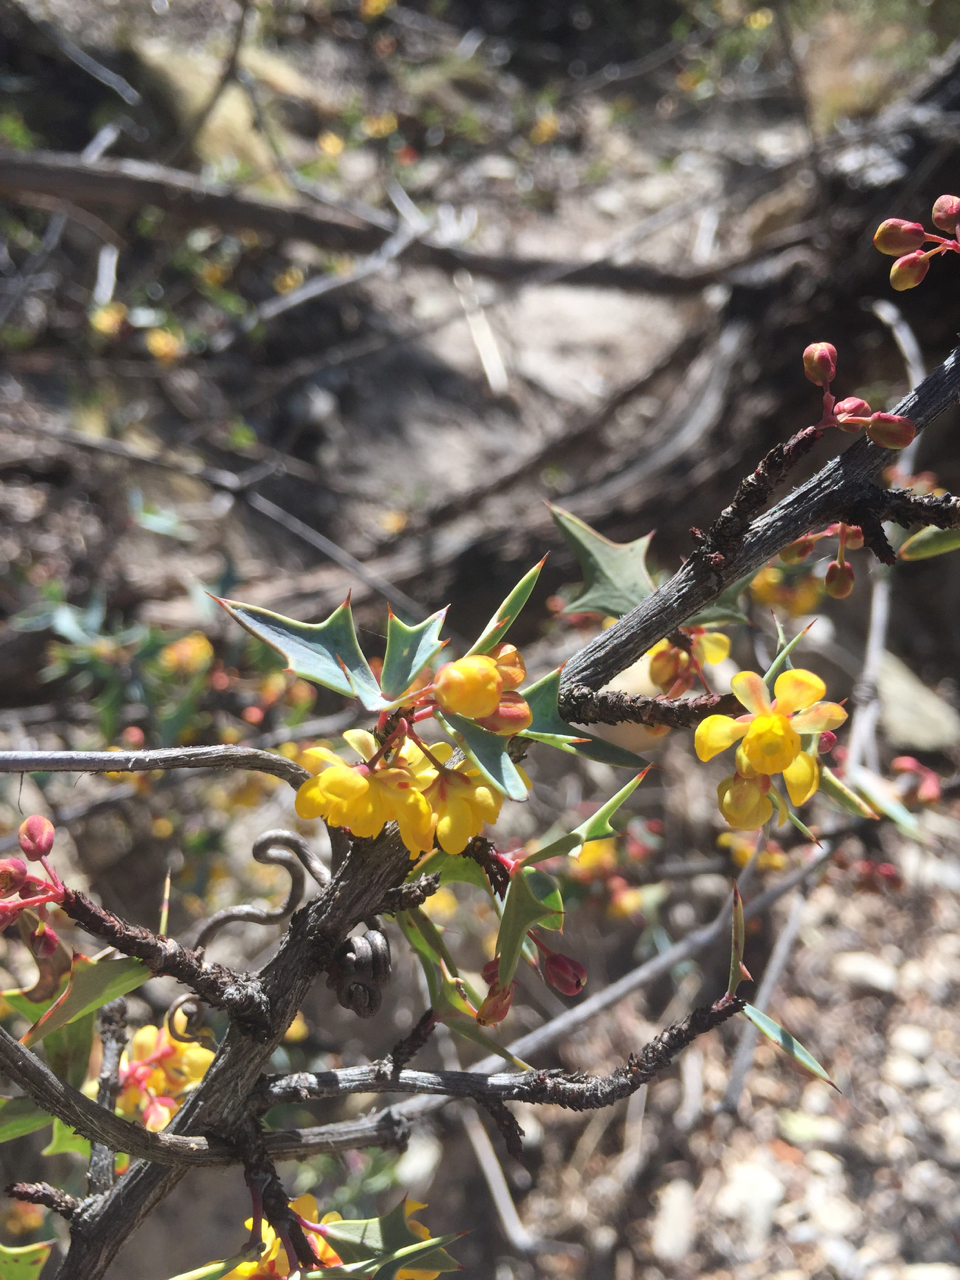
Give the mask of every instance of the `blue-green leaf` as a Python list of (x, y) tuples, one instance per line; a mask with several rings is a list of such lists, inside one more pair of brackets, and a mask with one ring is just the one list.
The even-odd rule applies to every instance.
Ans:
[(862, 765), (848, 767), (848, 778), (864, 795), (872, 806), (894, 822), (901, 834), (926, 845), (929, 841), (916, 815), (910, 812), (892, 792), (882, 778)]
[(730, 967), (727, 994), (732, 997), (742, 979), (749, 976), (743, 965), (743, 956), (745, 936), (745, 927), (742, 900), (738, 887), (735, 882), (733, 889), (734, 896), (731, 941), (731, 948)]
[(831, 799), (846, 811), (857, 817), (878, 820), (879, 816), (862, 798), (858, 796), (827, 767), (821, 763), (820, 774), (819, 790)]
[(503, 988), (513, 979), (529, 929), (536, 924), (552, 929), (561, 928), (563, 915), (562, 900), (555, 881), (539, 868), (529, 868), (518, 872), (513, 876), (505, 899), (497, 943), (497, 952), (499, 956), (498, 981)]
[(29, 1134), (52, 1123), (54, 1117), (41, 1109), (31, 1099), (24, 1097), (11, 1099), (0, 1099), (0, 1143)]
[(447, 643), (438, 638), (446, 613), (445, 609), (432, 615), (420, 624), (409, 626), (395, 616), (391, 610), (388, 616), (386, 648), (380, 682), (383, 697), (390, 700), (399, 699), (409, 688), (423, 668), (429, 664)]
[(522, 801), (527, 799), (527, 788), (515, 764), (510, 758), (507, 750), (509, 738), (489, 732), (472, 721), (458, 715), (443, 715), (438, 712), (436, 718), (486, 780), (503, 794), (514, 800)]
[(752, 1024), (804, 1068), (830, 1085), (840, 1093), (840, 1090), (813, 1056), (788, 1032), (769, 1016), (749, 1004), (745, 1004), (742, 1011)]
[(221, 599), (219, 603), (245, 629), (281, 654), (294, 674), (322, 685), (348, 697), (358, 697), (367, 710), (381, 710), (387, 705), (376, 679), (360, 649), (348, 599), (323, 622), (316, 624), (302, 623), (259, 607)]
[(55, 1240), (50, 1240), (26, 1246), (14, 1247), (0, 1246), (0, 1280), (37, 1280), (48, 1259)]
[(898, 550), (898, 558), (905, 561), (916, 561), (940, 555), (960, 548), (960, 529), (941, 529), (934, 526), (929, 526), (922, 529), (907, 539)]
[[(647, 762), (634, 753), (580, 730), (575, 730), (560, 717), (557, 700), (560, 681), (559, 667), (521, 692), (530, 707), (533, 718), (530, 727), (519, 736), (547, 741), (562, 750), (619, 767), (642, 768)], [(552, 738), (566, 740), (566, 747)]]
[(646, 565), (646, 556), (652, 537), (652, 533), (628, 543), (615, 543), (605, 537), (570, 512), (548, 503), (554, 521), (578, 560), (584, 576), (584, 585), (578, 596), (566, 606), (565, 613), (595, 611), (616, 618), (628, 612), (654, 591), (656, 586)]
[(527, 601), (536, 583), (546, 557), (530, 570), (517, 584), (499, 607), (483, 630), (480, 636), (467, 654), (484, 654), (500, 642)]

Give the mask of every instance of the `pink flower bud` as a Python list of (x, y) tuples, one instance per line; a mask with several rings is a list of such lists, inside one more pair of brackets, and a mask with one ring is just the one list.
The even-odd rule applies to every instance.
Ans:
[(16, 921), (23, 907), (9, 903), (0, 903), (0, 932), (5, 930)]
[(835, 404), (834, 413), (837, 419), (837, 427), (849, 433), (856, 433), (860, 431), (863, 425), (862, 419), (869, 417), (872, 411), (868, 403), (857, 397), (849, 397)]
[(862, 530), (859, 526), (847, 526), (847, 531), (845, 541), (846, 549), (853, 550), (860, 550), (864, 545), (864, 538)]
[(30, 873), (28, 873), (18, 892), (21, 899), (27, 899), (46, 892), (49, 888), (48, 882), (41, 878)]
[(59, 943), (59, 938), (56, 932), (45, 922), (41, 921), (30, 936), (29, 941), (30, 948), (36, 958), (41, 959), (49, 959), (55, 952)]
[(797, 540), (793, 543), (782, 549), (779, 555), (782, 562), (788, 564), (795, 564), (807, 559), (814, 549), (816, 540), (812, 536), (808, 535)]
[(843, 599), (851, 594), (854, 584), (854, 575), (852, 567), (847, 563), (841, 564), (834, 560), (828, 567), (825, 577), (825, 589), (828, 595), (836, 599)]
[(890, 283), (894, 290), (903, 291), (916, 287), (923, 280), (929, 269), (929, 258), (919, 249), (902, 257), (898, 258), (891, 268), (890, 275)]
[(481, 975), (484, 981), (490, 986), (494, 985), (497, 982), (499, 969), (499, 956), (485, 963), (481, 970)]
[(932, 212), (932, 219), (937, 228), (955, 235), (960, 225), (960, 198), (950, 195), (941, 195), (935, 202)]
[(867, 436), (876, 444), (882, 447), (892, 449), (902, 449), (911, 443), (916, 434), (916, 427), (910, 419), (902, 416), (886, 413), (875, 413), (866, 429)]
[(143, 747), (145, 740), (145, 734), (141, 727), (135, 725), (131, 725), (124, 729), (121, 735), (121, 741), (126, 749), (137, 750)]
[(895, 257), (919, 249), (927, 237), (922, 224), (893, 217), (881, 223), (874, 236), (874, 245), (881, 253)]
[(0, 897), (7, 897), (18, 892), (27, 879), (27, 869), (25, 863), (17, 857), (0, 859)]
[(47, 818), (40, 815), (31, 815), (19, 826), (18, 837), (21, 849), (28, 859), (36, 861), (49, 854), (53, 846), (55, 834), (54, 826)]
[(807, 346), (803, 353), (803, 361), (805, 376), (816, 385), (822, 386), (830, 383), (834, 377), (836, 372), (837, 350), (832, 344), (824, 342), (817, 342)]
[(491, 715), (477, 718), (476, 723), (489, 731), (502, 736), (508, 736), (521, 732), (529, 727), (533, 720), (531, 709), (523, 697), (518, 692), (510, 691), (502, 693), (498, 707)]
[(565, 955), (558, 953), (552, 953), (545, 958), (543, 969), (545, 978), (549, 983), (563, 994), (570, 996), (578, 995), (587, 982), (587, 971), (581, 963)]
[(837, 740), (837, 735), (831, 731), (824, 731), (819, 735), (818, 748), (818, 752), (821, 754), (829, 753), (835, 747)]

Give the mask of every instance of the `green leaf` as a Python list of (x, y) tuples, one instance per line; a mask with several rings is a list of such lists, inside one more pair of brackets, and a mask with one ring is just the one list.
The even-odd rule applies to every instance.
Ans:
[(530, 570), (517, 584), (496, 611), (466, 656), (486, 653), (501, 641), (527, 601), (538, 578), (546, 557)]
[(359, 698), (367, 710), (379, 710), (388, 705), (374, 675), (359, 648), (349, 598), (323, 622), (316, 624), (302, 623), (258, 607), (221, 599), (219, 603), (245, 629), (281, 654), (294, 674), (325, 686), (345, 696)]
[(201, 1267), (171, 1278), (171, 1280), (220, 1280), (243, 1263), (248, 1263), (257, 1258), (263, 1250), (262, 1246), (258, 1245), (239, 1254), (229, 1259), (211, 1262)]
[(76, 956), (67, 988), (21, 1039), (21, 1043), (29, 1048), (54, 1031), (98, 1008), (108, 1002), (137, 988), (151, 977), (151, 970), (140, 961), (129, 957), (96, 961), (80, 956)]
[(568, 833), (524, 858), (521, 863), (524, 867), (565, 855), (576, 855), (583, 844), (582, 837), (574, 833)]
[(610, 825), (609, 820), (638, 787), (653, 766), (648, 764), (636, 777), (632, 779), (602, 806), (574, 830), (573, 834), (579, 835), (584, 842), (613, 836), (620, 834)]
[(751, 1023), (797, 1062), (801, 1066), (811, 1073), (824, 1081), (840, 1092), (839, 1088), (813, 1056), (788, 1032), (769, 1016), (749, 1004), (745, 1004), (742, 1011)]
[(787, 807), (787, 817), (793, 826), (800, 831), (803, 836), (814, 844), (820, 846), (821, 842), (803, 822), (793, 810)]
[(878, 820), (879, 816), (865, 801), (858, 796), (827, 767), (821, 763), (820, 772), (819, 790), (846, 811), (857, 817)]
[(49, 1034), (45, 1041), (44, 1048), (49, 1065), (56, 1075), (78, 1089), (82, 1087), (87, 1074), (93, 1042), (95, 1014), (92, 1010)]
[(521, 692), (530, 707), (533, 719), (530, 727), (518, 736), (546, 741), (562, 750), (604, 763), (620, 767), (641, 768), (648, 762), (632, 752), (581, 730), (575, 730), (560, 717), (557, 700), (560, 681), (560, 669), (558, 668)]
[(916, 561), (940, 555), (960, 548), (960, 529), (941, 529), (934, 526), (929, 526), (922, 529), (907, 539), (901, 546), (898, 552), (898, 558), (905, 561)]
[(925, 844), (929, 841), (916, 815), (910, 812), (890, 790), (882, 778), (863, 766), (858, 765), (848, 768), (848, 778), (864, 795), (872, 806), (894, 822), (902, 835)]
[(91, 1147), (90, 1141), (78, 1133), (71, 1127), (58, 1118), (54, 1118), (52, 1139), (40, 1154), (44, 1156), (73, 1153), (89, 1158)]
[(49, 1256), (55, 1239), (31, 1245), (11, 1248), (0, 1245), (0, 1280), (37, 1280)]
[[(381, 1217), (364, 1220), (352, 1219), (323, 1224), (323, 1237), (345, 1262), (354, 1262), (386, 1255), (396, 1255), (397, 1251), (417, 1246), (426, 1252), (436, 1251), (442, 1258), (442, 1265), (433, 1266), (429, 1269), (444, 1271), (457, 1270), (460, 1266), (448, 1255), (442, 1253), (441, 1240), (421, 1240), (410, 1228), (406, 1211), (406, 1197), (391, 1212)], [(458, 1237), (446, 1237), (447, 1242)]]
[(727, 994), (732, 997), (735, 993), (740, 982), (745, 976), (749, 977), (743, 966), (743, 958), (745, 935), (745, 928), (742, 899), (736, 882), (733, 887), (733, 910), (730, 967)]
[(627, 543), (613, 543), (570, 512), (548, 503), (554, 521), (577, 558), (584, 576), (584, 585), (580, 593), (565, 609), (567, 613), (593, 611), (616, 617), (622, 616), (652, 594), (656, 586), (646, 565), (646, 556), (653, 533)]
[[(783, 668), (790, 667), (789, 658), (795, 648), (806, 635), (813, 623), (811, 622), (796, 635), (791, 641), (780, 648), (769, 668), (762, 677), (768, 688), (772, 689), (777, 676)], [(783, 634), (778, 621), (778, 631), (781, 636)]]
[(497, 953), (499, 957), (498, 980), (501, 987), (505, 987), (513, 978), (522, 953), (524, 941), (530, 928), (538, 924), (553, 929), (562, 926), (563, 903), (555, 881), (539, 868), (529, 868), (517, 872), (511, 879), (504, 904), (497, 942)]
[(479, 865), (471, 857), (448, 855), (436, 849), (419, 862), (416, 871), (416, 877), (433, 874), (440, 871), (440, 885), (448, 885), (452, 883), (467, 883), (482, 889), (488, 893), (492, 892), (488, 879)]
[(752, 573), (731, 584), (708, 606), (683, 622), (684, 626), (717, 626), (725, 624), (747, 623), (749, 619), (738, 606), (739, 598), (749, 586), (756, 574)]
[[(459, 1239), (459, 1234), (450, 1234), (443, 1236), (416, 1242), (388, 1253), (384, 1253), (350, 1263), (303, 1273), (303, 1280), (355, 1280), (359, 1278), (378, 1277), (382, 1280), (393, 1280), (401, 1270), (436, 1272), (460, 1271), (462, 1267), (445, 1252), (445, 1246)], [(325, 1229), (338, 1224), (325, 1224)]]
[(388, 616), (386, 649), (380, 680), (382, 695), (389, 700), (399, 699), (407, 691), (422, 669), (429, 664), (448, 642), (439, 640), (439, 633), (447, 613), (445, 609), (432, 615), (420, 624), (409, 626), (390, 611)]
[(509, 738), (489, 732), (470, 720), (458, 715), (441, 715), (438, 711), (436, 719), (455, 741), (467, 757), (478, 769), (487, 782), (511, 799), (521, 801), (527, 799), (527, 788), (516, 766), (508, 754)]
[[(5, 1142), (25, 1135), (45, 1127), (53, 1121), (54, 1117), (40, 1109), (31, 1099), (24, 1097), (11, 1099), (0, 1099), (0, 1142)], [(0, 1270), (0, 1280), (3, 1280), (3, 1274)]]

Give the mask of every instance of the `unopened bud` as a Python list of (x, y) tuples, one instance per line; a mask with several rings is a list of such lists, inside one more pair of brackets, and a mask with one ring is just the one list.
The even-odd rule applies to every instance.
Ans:
[(875, 871), (876, 876), (888, 885), (890, 888), (899, 890), (903, 884), (902, 876), (898, 869), (891, 863), (881, 863), (876, 866)]
[(878, 413), (873, 415), (866, 429), (867, 436), (876, 444), (884, 448), (895, 449), (902, 449), (912, 442), (916, 434), (916, 427), (908, 417), (886, 413)]
[(803, 354), (803, 362), (805, 375), (814, 384), (822, 386), (831, 382), (835, 376), (837, 356), (836, 348), (832, 344), (824, 342), (817, 342), (807, 346)]
[(950, 195), (941, 195), (935, 202), (932, 212), (932, 220), (938, 228), (951, 234), (955, 234), (960, 226), (960, 198)]
[(124, 729), (121, 735), (121, 741), (126, 748), (133, 750), (138, 750), (143, 747), (145, 740), (145, 734), (141, 727), (134, 725), (130, 725)]
[(23, 907), (9, 903), (0, 902), (0, 932), (5, 930), (17, 921)]
[(28, 817), (19, 827), (18, 838), (21, 849), (28, 859), (36, 861), (50, 853), (54, 843), (55, 831), (53, 824), (45, 817), (35, 814)]
[(835, 747), (837, 740), (837, 735), (831, 731), (824, 731), (820, 733), (818, 743), (818, 752), (821, 754), (829, 753)]
[(0, 897), (7, 897), (18, 892), (25, 882), (28, 874), (25, 863), (17, 857), (0, 859)]
[(502, 693), (499, 704), (492, 715), (476, 718), (476, 723), (489, 731), (502, 736), (508, 736), (521, 732), (529, 727), (533, 719), (531, 709), (523, 697), (516, 691)]
[(494, 985), (497, 982), (500, 962), (499, 957), (494, 957), (493, 959), (485, 963), (481, 970), (481, 975), (484, 981), (490, 986)]
[(476, 1020), (479, 1025), (484, 1026), (496, 1025), (506, 1017), (512, 1003), (514, 988), (514, 982), (509, 983), (506, 988), (500, 987), (499, 983), (495, 982), (476, 1014)]
[(840, 563), (834, 560), (828, 567), (825, 577), (825, 587), (827, 594), (836, 599), (842, 599), (847, 597), (851, 594), (854, 584), (854, 575), (852, 567), (847, 563)]
[(501, 642), (490, 649), (487, 654), (495, 663), (503, 682), (503, 689), (507, 691), (514, 690), (520, 687), (526, 677), (526, 668), (523, 658), (516, 646), (508, 642)]
[(56, 932), (46, 922), (41, 921), (30, 936), (29, 945), (34, 956), (39, 959), (49, 959), (55, 952), (59, 943), (59, 938)]
[(893, 217), (881, 223), (874, 236), (874, 245), (881, 253), (895, 257), (919, 249), (926, 239), (926, 233), (922, 224)]
[(837, 419), (837, 426), (842, 430), (852, 434), (860, 431), (864, 425), (862, 419), (870, 417), (872, 411), (868, 403), (864, 400), (857, 397), (849, 397), (834, 405), (834, 414)]
[(503, 680), (493, 659), (485, 655), (471, 655), (440, 667), (434, 683), (434, 694), (439, 705), (443, 711), (472, 718), (492, 715), (497, 709), (503, 688)]
[(544, 976), (549, 983), (563, 994), (570, 996), (578, 995), (587, 982), (587, 972), (582, 964), (568, 956), (557, 953), (552, 953), (546, 957), (543, 966)]
[(894, 290), (903, 291), (916, 287), (923, 280), (929, 269), (929, 258), (919, 249), (902, 257), (898, 258), (891, 268), (890, 275), (890, 283)]
[(864, 545), (864, 537), (862, 529), (858, 526), (847, 526), (845, 541), (846, 549), (853, 550), (860, 550)]
[(779, 555), (782, 562), (788, 564), (800, 563), (810, 555), (814, 549), (816, 541), (814, 537), (808, 535), (797, 540), (780, 551)]

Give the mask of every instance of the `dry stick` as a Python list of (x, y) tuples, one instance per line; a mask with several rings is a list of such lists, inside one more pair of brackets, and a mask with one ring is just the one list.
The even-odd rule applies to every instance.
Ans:
[(303, 767), (278, 754), (240, 746), (219, 745), (207, 747), (167, 748), (142, 751), (50, 751), (0, 751), (0, 773), (57, 772), (90, 773), (139, 772), (180, 769), (227, 768), (254, 770), (278, 777), (296, 789), (311, 776)]
[[(881, 449), (863, 437), (770, 510), (751, 521), (738, 545), (724, 557), (723, 578), (728, 584), (755, 571), (782, 548), (810, 530), (844, 517), (854, 524), (870, 516), (909, 524), (920, 519), (948, 528), (960, 524), (960, 502), (953, 497), (919, 499), (902, 491), (882, 490), (872, 482), (896, 457), (895, 451)], [(716, 572), (706, 560), (693, 554), (672, 579), (567, 661), (561, 676), (560, 709), (565, 714), (569, 699), (578, 697), (582, 689), (595, 692), (634, 662), (655, 643), (717, 596)], [(901, 400), (895, 411), (911, 418), (921, 431), (956, 401), (960, 387), (960, 351), (954, 351), (919, 387)]]
[[(126, 1043), (126, 1026), (127, 1002), (121, 997), (102, 1006), (98, 1012), (98, 1027), (103, 1049), (98, 1083), (97, 1104), (113, 1114), (118, 1094), (121, 1056)], [(100, 1143), (93, 1143), (91, 1150), (88, 1172), (88, 1190), (90, 1194), (98, 1194), (109, 1189), (115, 1181), (115, 1152), (108, 1147)]]
[(237, 20), (229, 53), (218, 81), (208, 100), (198, 113), (182, 137), (173, 145), (164, 158), (166, 163), (172, 165), (188, 152), (226, 89), (236, 74), (238, 60), (244, 36), (247, 14), (252, 0), (240, 0), (240, 13)]

